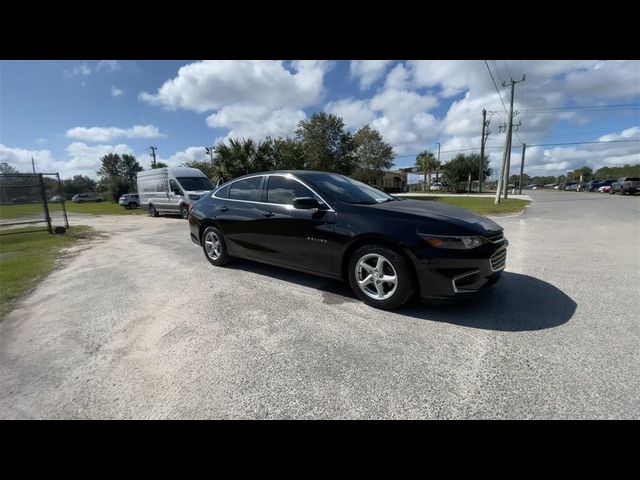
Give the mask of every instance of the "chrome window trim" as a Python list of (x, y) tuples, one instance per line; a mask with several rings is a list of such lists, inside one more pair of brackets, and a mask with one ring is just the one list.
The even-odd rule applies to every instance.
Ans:
[[(216, 190), (228, 184), (231, 191), (231, 187), (236, 181), (245, 180), (258, 177), (279, 176), (295, 180), (311, 191), (315, 195), (326, 205), (330, 208), (327, 210), (322, 210), (320, 211), (332, 212), (336, 212), (329, 203), (311, 187), (301, 180), (289, 173), (285, 174), (279, 173), (269, 173), (265, 174), (261, 174), (248, 176), (243, 178), (228, 182), (217, 189)], [(252, 203), (263, 205), (271, 205), (283, 207), (293, 210), (294, 209), (293, 205), (286, 204), (244, 200), (225, 198), (215, 196), (215, 192), (212, 192), (211, 198), (235, 202)], [(268, 189), (268, 182), (267, 187)]]

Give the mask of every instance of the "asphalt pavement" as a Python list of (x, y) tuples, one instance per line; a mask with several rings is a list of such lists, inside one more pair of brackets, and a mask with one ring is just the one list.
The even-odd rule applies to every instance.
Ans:
[(491, 291), (476, 300), (439, 305), (413, 304), (391, 313), (364, 306), (343, 283), (245, 261), (237, 261), (226, 268), (213, 268), (190, 238), (185, 220), (177, 218), (71, 215), (72, 224), (92, 224), (101, 234), (66, 253), (55, 271), (0, 324), (0, 418), (80, 418), (297, 419), (640, 418), (640, 198), (594, 193), (531, 191), (532, 205), (521, 215), (498, 219), (510, 241), (506, 272)]

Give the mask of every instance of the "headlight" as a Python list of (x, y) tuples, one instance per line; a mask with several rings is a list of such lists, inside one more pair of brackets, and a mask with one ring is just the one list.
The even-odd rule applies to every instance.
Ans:
[(482, 237), (466, 236), (452, 237), (420, 235), (423, 240), (430, 246), (439, 248), (450, 249), (472, 249), (484, 244)]
[(200, 196), (198, 195), (189, 195), (189, 199), (194, 200), (199, 200), (200, 198)]

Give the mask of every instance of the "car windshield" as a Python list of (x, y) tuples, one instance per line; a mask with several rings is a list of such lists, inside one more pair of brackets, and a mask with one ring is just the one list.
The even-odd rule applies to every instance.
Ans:
[(213, 185), (208, 178), (202, 177), (178, 177), (177, 180), (185, 190), (190, 191), (213, 190), (214, 186)]
[(312, 176), (311, 180), (317, 185), (338, 200), (346, 203), (355, 204), (376, 204), (396, 200), (395, 198), (371, 186), (344, 176), (336, 174), (318, 174)]

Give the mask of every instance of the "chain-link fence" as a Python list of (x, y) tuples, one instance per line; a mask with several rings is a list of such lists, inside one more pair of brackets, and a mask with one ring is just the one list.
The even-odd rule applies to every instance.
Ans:
[(51, 233), (64, 233), (65, 229), (69, 227), (59, 173), (40, 173), (38, 174), (0, 174), (0, 234), (45, 230)]

